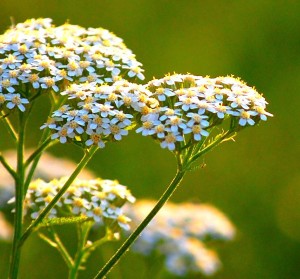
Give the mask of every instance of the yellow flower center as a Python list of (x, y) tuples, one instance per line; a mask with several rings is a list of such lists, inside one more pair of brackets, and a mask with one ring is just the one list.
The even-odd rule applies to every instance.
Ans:
[(75, 62), (73, 61), (68, 64), (68, 68), (72, 71), (73, 71), (79, 68), (78, 64)]
[(45, 84), (49, 87), (51, 87), (55, 85), (55, 82), (53, 78), (45, 78)]
[(91, 140), (96, 144), (100, 142), (101, 140), (101, 136), (98, 134), (92, 134), (91, 136)]
[(105, 62), (105, 65), (108, 67), (113, 67), (116, 65), (112, 62), (114, 61), (109, 60)]
[(173, 134), (169, 134), (165, 137), (165, 141), (168, 143), (172, 143), (176, 142), (176, 138)]
[(20, 97), (16, 96), (14, 96), (11, 101), (13, 103), (16, 105), (20, 105), (21, 104), (21, 100)]
[(139, 97), (139, 101), (143, 103), (147, 103), (146, 102), (148, 98), (147, 95), (143, 94), (142, 93)]
[(39, 76), (36, 74), (31, 74), (28, 79), (31, 83), (37, 82), (39, 80)]
[(42, 194), (44, 196), (45, 196), (52, 192), (52, 187), (48, 186), (44, 188), (43, 187)]
[(175, 111), (172, 109), (167, 109), (167, 111), (165, 113), (166, 116), (171, 116), (175, 114)]
[(147, 121), (143, 123), (143, 127), (146, 129), (151, 129), (153, 127), (153, 123), (151, 121)]
[(6, 99), (4, 95), (3, 94), (1, 95), (0, 93), (0, 104), (3, 104), (4, 103)]
[(116, 118), (120, 121), (124, 121), (126, 117), (126, 115), (122, 112), (120, 112), (116, 114)]
[(96, 115), (94, 119), (93, 118), (94, 123), (96, 123), (98, 125), (102, 125), (103, 123), (103, 122), (102, 118), (97, 115)]
[(52, 197), (48, 195), (48, 196), (45, 197), (44, 200), (46, 203), (50, 203), (52, 201), (53, 197)]
[(101, 216), (103, 211), (102, 210), (100, 207), (97, 207), (93, 209), (93, 213), (98, 216)]
[(82, 199), (80, 198), (76, 198), (75, 200), (74, 198), (73, 204), (74, 206), (79, 207), (83, 207), (84, 205), (84, 203)]
[(161, 133), (164, 132), (165, 128), (164, 125), (160, 124), (157, 126), (156, 126), (155, 130), (157, 133)]
[(89, 116), (87, 115), (83, 115), (79, 117), (85, 122), (88, 122), (89, 120)]
[(13, 70), (9, 72), (9, 76), (12, 78), (16, 78), (18, 75), (18, 71), (14, 70)]
[(111, 46), (111, 42), (108, 40), (104, 40), (103, 39), (102, 44), (107, 47)]
[(85, 95), (84, 91), (80, 90), (81, 91), (76, 92), (76, 94), (75, 94), (77, 98), (83, 97)]
[(156, 89), (156, 93), (160, 95), (164, 93), (164, 88), (161, 87)]
[(59, 132), (59, 135), (62, 137), (66, 137), (68, 133), (67, 134), (67, 129), (66, 128), (62, 128)]
[(259, 106), (257, 106), (253, 109), (256, 109), (254, 110), (260, 114), (264, 114), (265, 112), (264, 108)]
[(177, 117), (172, 118), (170, 122), (172, 124), (170, 125), (175, 125), (175, 126), (181, 123), (181, 119), (180, 118), (176, 116)]
[(89, 82), (93, 82), (96, 81), (96, 76), (92, 75), (88, 75), (87, 77), (87, 81)]
[(192, 103), (191, 97), (190, 99), (189, 97), (183, 100), (184, 105), (185, 104), (188, 105)]
[(63, 69), (58, 72), (60, 76), (65, 77), (67, 76), (67, 72)]
[(118, 222), (125, 224), (126, 224), (131, 220), (129, 218), (124, 215), (119, 215), (117, 218)]
[(20, 46), (18, 50), (19, 50), (19, 52), (23, 54), (27, 53), (28, 49), (26, 45), (24, 44)]
[(2, 81), (2, 86), (6, 88), (10, 86), (11, 86), (11, 84), (10, 80), (7, 79)]
[(107, 99), (109, 101), (115, 101), (117, 99), (117, 95), (115, 93), (111, 93), (111, 95), (110, 93)]
[(32, 67), (28, 64), (25, 63), (21, 65), (20, 68), (21, 71), (25, 71), (30, 69)]
[(90, 62), (88, 61), (80, 61), (79, 64), (80, 67), (84, 69), (90, 66)]
[(12, 64), (16, 61), (16, 57), (13, 55), (9, 54), (8, 57), (3, 60), (4, 64)]
[(194, 114), (192, 118), (193, 118), (193, 119), (196, 123), (200, 123), (201, 119), (201, 116), (197, 114)]
[(241, 112), (241, 117), (245, 119), (249, 119), (250, 118), (250, 114), (248, 112), (244, 111)]
[(78, 123), (75, 121), (71, 121), (69, 125), (72, 129), (74, 129), (78, 127)]
[(152, 109), (146, 106), (145, 106), (141, 108), (141, 113), (142, 115), (146, 115), (150, 113), (151, 110)]
[(195, 134), (199, 134), (201, 131), (202, 130), (200, 125), (194, 125), (192, 128), (192, 132)]
[(190, 98), (196, 96), (196, 93), (194, 91), (190, 90), (188, 90), (186, 94), (187, 97)]
[(123, 99), (125, 105), (128, 106), (132, 104), (132, 99), (129, 97), (125, 96)]
[(180, 89), (176, 91), (176, 95), (179, 96), (185, 95), (186, 94), (186, 90), (184, 89)]
[(110, 128), (110, 130), (112, 133), (113, 134), (118, 134), (120, 132), (120, 128), (116, 125), (112, 125)]
[(224, 112), (222, 113), (226, 112), (226, 107), (222, 105), (218, 105), (216, 108), (217, 111), (220, 112)]
[(135, 67), (131, 69), (134, 73), (138, 74), (141, 70), (139, 67)]
[(43, 68), (47, 69), (51, 66), (50, 65), (49, 61), (41, 61), (40, 64)]

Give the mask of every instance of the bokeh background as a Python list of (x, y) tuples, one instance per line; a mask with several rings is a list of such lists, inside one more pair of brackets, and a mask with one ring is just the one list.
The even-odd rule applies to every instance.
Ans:
[[(300, 250), (300, 127), (299, 123), (300, 53), (300, 2), (291, 0), (279, 1), (263, 0), (246, 1), (156, 0), (106, 1), (36, 0), (32, 1), (26, 0), (18, 1), (0, 0), (0, 26), (1, 34), (10, 24), (10, 15), (18, 22), (34, 17), (51, 17), (57, 26), (68, 20), (72, 23), (86, 27), (104, 27), (124, 39), (125, 43), (137, 55), (137, 59), (143, 63), (147, 80), (154, 76), (158, 78), (169, 72), (188, 73), (214, 76), (232, 74), (240, 77), (263, 94), (269, 102), (269, 111), (275, 114), (273, 118), (257, 127), (247, 129), (238, 135), (235, 143), (229, 141), (207, 155), (204, 160), (207, 167), (188, 174), (180, 188), (172, 198), (174, 202), (191, 201), (211, 203), (228, 215), (239, 231), (234, 241), (218, 248), (224, 267), (214, 278), (241, 278), (246, 279), (261, 278), (268, 279), (299, 278)], [(123, 185), (128, 185), (137, 198), (158, 198), (175, 172), (175, 161), (171, 153), (150, 140), (133, 133), (118, 144), (110, 144), (95, 157), (89, 165), (90, 169), (103, 178), (118, 179)], [(33, 235), (24, 247), (20, 278), (66, 278), (67, 271), (59, 254)], [(143, 262), (136, 256), (129, 253), (122, 261), (119, 268), (111, 273), (109, 278), (142, 278)], [(102, 253), (94, 253), (83, 278), (90, 278), (119, 245), (107, 245)], [(39, 127), (45, 120), (46, 106), (41, 102), (39, 117), (35, 116), (31, 121), (28, 146), (34, 146)], [(57, 145), (49, 151), (56, 156), (79, 160), (81, 153), (76, 147), (69, 145)], [(7, 271), (9, 248), (9, 243), (0, 242), (0, 279)], [(11, 147), (8, 136), (1, 131), (0, 144), (1, 151)]]

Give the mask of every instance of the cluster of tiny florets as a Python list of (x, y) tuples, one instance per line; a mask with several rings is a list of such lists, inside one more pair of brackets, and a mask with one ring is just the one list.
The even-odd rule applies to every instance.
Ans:
[(198, 142), (208, 137), (212, 128), (221, 123), (227, 118), (234, 120), (235, 128), (238, 129), (247, 125), (254, 125), (261, 120), (266, 120), (268, 116), (273, 116), (265, 110), (267, 103), (264, 97), (253, 88), (248, 86), (240, 80), (232, 77), (221, 77), (213, 78), (189, 75), (173, 74), (175, 75), (168, 75), (161, 79), (155, 79), (146, 84), (145, 86), (159, 102), (159, 108), (155, 108), (147, 114), (141, 116), (141, 127), (136, 130), (144, 136), (149, 135), (159, 140), (162, 148), (167, 148), (170, 150), (175, 150), (177, 146), (186, 144), (188, 141), (193, 142)]
[(146, 113), (159, 104), (156, 99), (150, 97), (151, 93), (141, 85), (135, 84), (124, 80), (120, 80), (110, 85), (98, 85), (94, 83), (72, 84), (65, 92), (60, 93), (68, 97), (67, 103), (53, 113), (51, 117), (41, 128), (50, 128), (52, 132), (52, 139), (59, 139), (62, 144), (69, 141), (80, 143), (84, 147), (88, 147), (94, 144), (102, 149), (107, 141), (118, 141), (128, 134), (128, 130), (135, 125), (136, 115)]
[[(124, 204), (129, 202), (131, 203), (135, 201), (135, 199), (127, 188), (128, 187), (122, 185), (117, 181), (97, 179), (91, 180), (76, 179), (67, 190), (57, 204), (53, 207), (48, 216), (48, 218), (62, 217), (83, 216), (95, 221), (97, 223), (108, 225), (114, 227), (120, 227), (128, 231), (131, 219), (125, 215), (122, 208)], [(25, 211), (32, 219), (36, 219), (42, 210), (47, 206), (62, 187), (67, 179), (66, 177), (59, 179), (55, 179), (49, 182), (38, 179), (30, 184), (25, 200)]]
[(15, 108), (24, 111), (27, 104), (38, 95), (45, 91), (60, 92), (70, 83), (86, 82), (111, 83), (121, 78), (129, 80), (144, 79), (142, 65), (135, 59), (135, 55), (125, 46), (122, 39), (107, 30), (100, 28), (85, 28), (67, 23), (57, 27), (52, 25), (52, 19), (31, 19), (12, 27), (0, 36), (0, 110), (6, 109), (11, 110)]
[[(157, 253), (157, 252), (165, 256), (165, 267), (169, 272), (178, 276), (184, 276), (188, 274), (201, 273), (208, 275), (214, 274), (221, 264), (215, 251), (208, 249), (204, 244), (210, 240), (231, 240), (235, 234), (235, 230), (232, 224), (227, 217), (213, 206), (207, 205), (186, 203), (178, 204), (168, 203), (160, 211), (143, 232), (134, 245), (134, 251), (147, 256)], [(126, 209), (135, 224), (139, 224), (155, 205), (154, 201), (143, 200), (138, 202)]]

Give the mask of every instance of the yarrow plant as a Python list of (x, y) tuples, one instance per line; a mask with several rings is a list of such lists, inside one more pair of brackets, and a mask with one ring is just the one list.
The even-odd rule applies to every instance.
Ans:
[[(122, 40), (107, 30), (100, 28), (85, 28), (67, 23), (57, 27), (53, 25), (51, 19), (31, 19), (13, 26), (0, 36), (0, 107), (1, 119), (16, 146), (16, 168), (12, 167), (3, 154), (0, 154), (0, 162), (15, 181), (14, 233), (9, 278), (18, 278), (21, 248), (32, 232), (36, 231), (50, 244), (58, 249), (69, 267), (70, 278), (76, 278), (80, 267), (90, 253), (99, 243), (86, 246), (88, 233), (92, 223), (101, 223), (105, 230), (110, 232), (109, 241), (119, 235), (120, 228), (129, 229), (130, 218), (122, 213), (121, 207), (126, 202), (133, 202), (134, 198), (126, 188), (116, 182), (96, 179), (80, 181), (77, 177), (99, 148), (103, 148), (110, 142), (118, 142), (133, 129), (140, 135), (152, 137), (163, 148), (173, 152), (177, 161), (177, 171), (174, 178), (152, 210), (126, 240), (121, 247), (94, 278), (104, 278), (107, 274), (133, 243), (170, 197), (182, 180), (186, 172), (193, 169), (199, 158), (223, 142), (232, 139), (240, 130), (266, 120), (273, 115), (266, 111), (267, 102), (261, 94), (241, 80), (231, 76), (214, 78), (184, 74), (167, 75), (160, 79), (155, 79), (145, 84), (137, 84), (144, 80), (142, 65), (125, 45)], [(83, 152), (83, 157), (69, 177), (48, 181), (40, 180), (32, 181), (43, 151), (57, 143), (73, 143), (80, 147)], [(42, 133), (38, 146), (27, 158), (24, 152), (27, 126), (33, 107), (41, 97), (49, 100), (50, 108), (48, 118), (40, 122)], [(74, 259), (67, 252), (54, 229), (56, 225), (75, 223), (80, 227), (81, 246)], [(24, 216), (29, 214), (33, 220), (30, 225), (26, 226)], [(46, 227), (50, 236), (40, 232)]]

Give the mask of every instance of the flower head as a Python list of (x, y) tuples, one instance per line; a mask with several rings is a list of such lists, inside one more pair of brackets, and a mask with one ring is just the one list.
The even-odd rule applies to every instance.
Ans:
[(272, 115), (265, 110), (267, 103), (263, 97), (255, 89), (248, 86), (240, 80), (232, 77), (221, 77), (213, 78), (189, 75), (173, 74), (175, 75), (168, 75), (161, 79), (154, 79), (144, 86), (152, 93), (152, 97), (157, 101), (158, 105), (155, 110), (151, 110), (147, 111), (141, 115), (141, 126), (136, 130), (145, 136), (149, 135), (160, 142), (161, 148), (167, 148), (172, 151), (179, 151), (191, 146), (200, 145), (209, 137), (213, 128), (221, 124), (229, 118), (231, 122), (229, 130), (234, 132), (248, 125), (252, 126)]
[[(200, 273), (207, 275), (213, 275), (219, 268), (221, 263), (215, 251), (206, 247), (205, 243), (210, 239), (226, 241), (230, 240), (234, 237), (235, 231), (234, 227), (224, 214), (212, 206), (203, 204), (194, 204), (188, 203), (176, 204), (168, 202), (161, 210), (153, 220), (148, 225), (134, 245), (134, 251), (145, 256), (149, 256), (157, 252), (164, 256), (165, 267), (169, 273), (179, 276), (183, 276)], [(144, 200), (136, 203), (126, 209), (132, 219), (133, 224), (137, 226), (150, 210), (154, 207), (155, 201)]]
[[(124, 204), (135, 201), (135, 199), (127, 188), (116, 181), (97, 179), (88, 180), (80, 179), (76, 179), (62, 197), (49, 214), (48, 218), (62, 217), (83, 216), (97, 223), (104, 224), (118, 230), (122, 228), (128, 231), (129, 227), (130, 218), (125, 215), (122, 208)], [(66, 177), (59, 179), (55, 179), (48, 182), (38, 179), (30, 184), (25, 200), (25, 212), (34, 220), (39, 214), (58, 192), (63, 186), (67, 179)]]
[[(65, 90), (70, 83), (90, 82), (99, 84), (106, 83), (110, 84), (114, 82), (118, 79), (124, 78), (131, 81), (144, 79), (142, 65), (135, 59), (135, 55), (125, 45), (122, 39), (107, 30), (100, 28), (85, 28), (67, 23), (60, 26), (54, 26), (51, 19), (47, 18), (41, 18), (37, 19), (31, 19), (17, 25), (7, 30), (4, 34), (0, 36), (0, 94), (8, 98), (1, 98), (6, 105), (1, 105), (0, 99), (0, 110), (6, 109), (11, 110), (17, 108), (24, 111), (31, 98), (38, 96), (43, 92), (53, 92), (58, 93)], [(19, 94), (21, 102), (19, 105), (13, 105), (14, 103), (9, 100), (9, 94)]]
[(53, 112), (50, 123), (46, 123), (40, 128), (48, 128), (52, 130), (52, 139), (59, 139), (61, 143), (71, 142), (75, 142), (83, 147), (89, 147), (94, 144), (103, 149), (107, 141), (119, 141), (128, 134), (128, 130), (132, 129), (135, 123), (135, 119), (140, 112), (146, 109), (151, 110), (156, 105), (150, 97), (151, 93), (143, 87), (133, 83), (124, 80), (120, 80), (110, 85), (98, 85), (93, 83), (73, 84), (61, 94), (68, 97), (67, 103), (57, 110)]

